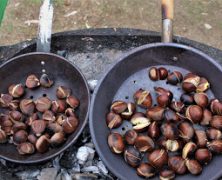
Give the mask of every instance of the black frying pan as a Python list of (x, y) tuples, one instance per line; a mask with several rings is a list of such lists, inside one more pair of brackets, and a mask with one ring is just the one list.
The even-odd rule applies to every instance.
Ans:
[[(163, 83), (163, 81), (159, 81), (155, 82), (149, 81), (148, 74), (148, 68), (152, 66), (162, 66), (172, 71), (178, 70), (184, 74), (190, 71), (202, 76), (207, 77), (211, 84), (211, 90), (206, 91), (210, 99), (214, 97), (214, 96), (222, 100), (221, 86), (222, 70), (220, 65), (207, 55), (194, 48), (174, 43), (168, 43), (172, 38), (172, 11), (173, 0), (162, 0), (163, 20), (163, 43), (157, 43), (145, 45), (137, 48), (127, 53), (122, 57), (119, 60), (104, 76), (98, 85), (93, 94), (90, 112), (90, 130), (94, 144), (99, 155), (105, 164), (110, 170), (114, 174), (121, 179), (143, 179), (136, 175), (136, 170), (126, 164), (122, 156), (113, 154), (110, 150), (107, 143), (107, 137), (110, 131), (107, 127), (105, 119), (110, 107), (111, 103), (116, 100), (121, 100), (133, 102), (133, 93), (140, 88), (150, 90), (153, 97), (155, 97), (153, 90), (153, 86), (160, 86), (170, 90), (170, 91), (174, 93), (174, 97), (177, 101), (182, 90), (176, 86)], [(216, 156), (204, 169), (201, 175), (197, 176), (193, 176), (189, 174), (182, 176), (177, 176), (178, 179), (216, 179), (222, 175), (222, 156)], [(122, 134), (133, 127), (129, 122), (125, 121), (116, 131)], [(153, 102), (154, 105), (157, 102)], [(143, 111), (140, 108), (139, 111)]]

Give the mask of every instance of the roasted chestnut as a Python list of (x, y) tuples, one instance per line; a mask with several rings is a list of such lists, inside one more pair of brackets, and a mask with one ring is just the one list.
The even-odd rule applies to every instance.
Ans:
[(217, 129), (222, 130), (222, 116), (214, 115), (216, 116), (213, 116), (211, 121), (210, 122), (210, 126)]
[(178, 71), (174, 71), (168, 75), (167, 80), (168, 83), (173, 85), (177, 85), (177, 84), (182, 82), (183, 78), (183, 75)]
[(222, 139), (222, 132), (220, 130), (213, 128), (208, 129), (206, 131), (207, 137), (211, 140), (217, 140)]
[(181, 143), (177, 140), (171, 140), (169, 139), (165, 141), (165, 144), (164, 144), (167, 151), (175, 152), (178, 151), (181, 147)]
[(134, 103), (127, 103), (127, 108), (121, 113), (121, 117), (124, 119), (130, 119), (134, 113), (136, 109), (136, 107)]
[(186, 94), (182, 94), (180, 98), (181, 102), (185, 104), (186, 105), (192, 105), (194, 102), (194, 97), (192, 95)]
[(42, 118), (44, 120), (53, 122), (51, 121), (55, 121), (55, 117), (52, 111), (48, 110), (47, 110), (43, 113)]
[(161, 80), (165, 80), (167, 78), (168, 74), (167, 68), (166, 70), (164, 67), (160, 67), (159, 69), (158, 67), (159, 75), (159, 79)]
[(54, 132), (52, 133), (62, 132), (63, 130), (62, 126), (60, 124), (56, 123), (49, 123), (47, 127), (47, 130)]
[(132, 123), (133, 127), (134, 130), (138, 132), (142, 132), (146, 130), (146, 129), (150, 124), (151, 123), (150, 119), (143, 117), (135, 117), (131, 119), (130, 122)]
[(188, 160), (188, 158), (185, 162), (187, 168), (191, 174), (196, 175), (200, 174), (202, 171), (202, 167), (197, 160)]
[(22, 114), (18, 111), (14, 110), (10, 112), (9, 115), (11, 120), (14, 121), (21, 121), (22, 119)]
[(52, 103), (51, 110), (55, 113), (61, 113), (65, 112), (66, 108), (66, 102), (63, 100), (54, 100), (56, 101), (52, 101)]
[(35, 105), (33, 101), (31, 100), (33, 99), (24, 99), (22, 100), (21, 100), (19, 105), (20, 109), (21, 110), (23, 114), (28, 115), (34, 114), (33, 113), (35, 109)]
[(13, 136), (13, 142), (16, 144), (20, 144), (24, 142), (26, 142), (27, 138), (28, 138), (28, 136), (27, 132), (23, 130), (20, 130), (16, 132)]
[(222, 105), (221, 101), (220, 103), (218, 99), (214, 99), (212, 100), (211, 100), (210, 104), (210, 108), (212, 113), (218, 115), (222, 115)]
[(194, 100), (197, 105), (203, 108), (207, 107), (209, 102), (208, 97), (206, 93), (195, 93), (194, 96)]
[(159, 73), (158, 68), (154, 67), (151, 67), (149, 71), (149, 77), (152, 81), (156, 81), (159, 80)]
[(183, 148), (182, 152), (182, 156), (184, 159), (188, 158), (188, 156), (193, 154), (197, 148), (197, 145), (194, 143), (190, 141), (191, 142), (186, 143), (184, 147)]
[(133, 97), (134, 97), (134, 99), (137, 105), (138, 105), (144, 108), (150, 108), (152, 105), (152, 98), (150, 92), (142, 89), (138, 89), (140, 90), (137, 90)]
[(108, 140), (108, 144), (110, 148), (113, 153), (120, 154), (124, 151), (125, 147), (122, 136), (118, 133), (114, 132), (110, 134), (109, 133)]
[(37, 151), (40, 153), (43, 153), (47, 151), (49, 147), (49, 140), (46, 135), (42, 135), (42, 136), (38, 138), (40, 139), (37, 139), (35, 146)]
[[(11, 101), (8, 105), (9, 108), (12, 110), (17, 110), (19, 106), (19, 100), (16, 99)], [(0, 102), (0, 105), (1, 105), (1, 102)], [(1, 100), (0, 101), (1, 101)]]
[(69, 117), (65, 119), (62, 124), (63, 129), (64, 133), (69, 134), (73, 133), (77, 128), (79, 123), (79, 120), (75, 117)]
[(24, 93), (25, 92), (24, 88), (22, 84), (11, 84), (13, 85), (9, 86), (8, 91), (11, 96), (15, 98), (17, 98), (21, 97)]
[(17, 151), (18, 149), (19, 154), (23, 155), (28, 154), (33, 154), (35, 152), (35, 148), (32, 144), (28, 142), (23, 142), (25, 143), (22, 143), (17, 146)]
[(186, 122), (181, 122), (183, 123), (180, 123), (178, 127), (179, 133), (179, 135), (183, 140), (188, 141), (192, 139), (194, 135), (194, 129), (192, 125), (190, 123)]
[(31, 126), (32, 122), (35, 120), (39, 119), (39, 117), (38, 113), (33, 113), (32, 115), (27, 118), (25, 123), (30, 126)]
[(75, 96), (68, 96), (66, 100), (66, 103), (71, 107), (75, 109), (76, 108), (79, 106), (80, 102)]
[(124, 158), (125, 162), (127, 162), (130, 166), (135, 167), (139, 166), (140, 163), (142, 159), (141, 153), (135, 148), (131, 146), (130, 146), (126, 148), (124, 152)]
[[(67, 118), (68, 117), (62, 114), (58, 114), (60, 115), (56, 116), (56, 123), (58, 123), (59, 125), (63, 125), (62, 124)], [(72, 116), (75, 117), (76, 119), (76, 116)]]
[(76, 117), (75, 110), (72, 108), (67, 108), (65, 111), (65, 115), (68, 117), (72, 116)]
[(14, 133), (20, 130), (26, 130), (27, 128), (26, 124), (22, 122), (15, 122), (12, 127), (12, 132)]
[(0, 102), (0, 106), (4, 108), (5, 107), (9, 107), (9, 104), (12, 102), (13, 98), (11, 95), (7, 94), (1, 94)]
[(196, 92), (203, 92), (207, 91), (210, 87), (210, 84), (206, 78), (202, 77), (201, 77), (198, 85), (196, 89)]
[(205, 147), (207, 144), (207, 139), (206, 132), (203, 130), (195, 130), (196, 140), (196, 144), (200, 147)]
[(169, 121), (176, 122), (180, 121), (180, 117), (172, 110), (167, 108), (167, 110), (166, 108), (163, 114), (164, 119), (169, 122)]
[(184, 103), (183, 103), (179, 101), (173, 101), (172, 103), (171, 101), (170, 108), (179, 113), (182, 112), (185, 106)]
[(211, 111), (207, 110), (209, 109), (204, 109), (203, 112), (203, 116), (201, 121), (200, 124), (205, 126), (206, 124), (206, 126), (210, 124), (210, 122), (212, 119), (212, 115)]
[(52, 136), (50, 139), (50, 144), (53, 146), (58, 146), (62, 144), (65, 140), (65, 136), (63, 132), (58, 132), (53, 135)]
[(28, 141), (33, 144), (35, 144), (37, 140), (37, 137), (33, 134), (29, 134), (28, 137)]
[(49, 76), (46, 74), (42, 74), (40, 78), (40, 82), (41, 86), (46, 87), (44, 88), (48, 88), (52, 86), (54, 82), (53, 83), (53, 79), (52, 81)]
[(125, 139), (126, 143), (130, 145), (134, 145), (137, 137), (138, 137), (138, 133), (134, 130), (130, 129), (132, 130), (129, 130), (126, 132), (124, 138), (125, 136)]
[(1, 129), (0, 130), (0, 144), (3, 143), (7, 142), (7, 136), (5, 132)]
[(46, 127), (46, 122), (43, 120), (34, 120), (31, 125), (31, 128), (33, 132), (36, 136), (41, 136), (41, 134), (45, 131)]
[(198, 149), (195, 153), (195, 159), (199, 161), (199, 162), (203, 164), (207, 164), (211, 161), (212, 157), (212, 153), (206, 148), (200, 148), (202, 149)]
[(173, 170), (165, 169), (163, 170), (161, 170), (159, 174), (160, 176), (159, 175), (160, 180), (171, 180), (175, 179), (175, 174)]
[(106, 117), (106, 121), (108, 128), (112, 129), (115, 128), (119, 127), (122, 123), (122, 119), (119, 114), (117, 114), (113, 112), (109, 112)]
[(153, 141), (150, 137), (144, 135), (140, 135), (136, 138), (135, 142), (135, 146), (140, 152), (144, 152), (151, 151), (153, 150), (155, 145)]
[(172, 91), (171, 93), (170, 91), (165, 89), (161, 87), (154, 87), (154, 89), (157, 95), (158, 95), (157, 98), (157, 102), (160, 107), (165, 107), (169, 105), (170, 104), (173, 97)]
[(193, 123), (199, 123), (202, 119), (203, 115), (203, 111), (201, 107), (197, 105), (190, 105), (186, 110), (186, 118), (188, 119)]
[(190, 73), (188, 73), (184, 78), (183, 82), (182, 83), (182, 87), (184, 91), (188, 93), (196, 91), (196, 89), (200, 82), (200, 77), (194, 74)]
[(39, 112), (44, 112), (50, 109), (52, 103), (51, 100), (47, 97), (42, 97), (38, 98), (35, 102), (36, 108)]
[(185, 161), (182, 157), (178, 156), (172, 156), (170, 157), (169, 157), (168, 161), (168, 165), (170, 169), (171, 169), (177, 174), (181, 174), (181, 175), (186, 173), (187, 169), (185, 163)]
[(222, 153), (222, 140), (221, 139), (219, 140), (214, 140), (208, 143), (207, 146), (209, 150), (215, 153)]
[(35, 88), (39, 86), (40, 86), (40, 82), (38, 78), (37, 79), (36, 75), (32, 74), (28, 76), (26, 80), (26, 87), (30, 88), (31, 89)]
[(159, 121), (163, 119), (163, 116), (164, 108), (163, 108), (159, 106), (155, 106), (157, 107), (152, 107), (147, 110), (146, 112), (146, 116), (151, 119), (155, 121)]
[(155, 150), (149, 154), (148, 155), (148, 159), (150, 164), (155, 167), (157, 168), (161, 168), (166, 164), (168, 160), (168, 156), (167, 152), (163, 149), (157, 149)]
[(163, 123), (161, 126), (161, 131), (163, 135), (165, 138), (173, 140), (177, 138), (177, 134), (178, 134), (176, 125), (174, 123), (166, 122), (168, 123)]
[(160, 129), (157, 122), (155, 121), (151, 123), (148, 128), (148, 134), (151, 138), (155, 139), (159, 137), (160, 135)]
[(140, 176), (147, 178), (153, 177), (155, 174), (155, 170), (152, 166), (147, 163), (141, 163), (137, 169), (137, 174)]
[(114, 101), (112, 104), (110, 109), (112, 109), (110, 110), (116, 113), (119, 114), (123, 112), (124, 112), (127, 107), (127, 103), (123, 101), (117, 100), (119, 101)]
[(64, 99), (71, 95), (72, 92), (71, 89), (64, 86), (59, 86), (56, 90), (56, 94), (57, 98), (62, 99)]

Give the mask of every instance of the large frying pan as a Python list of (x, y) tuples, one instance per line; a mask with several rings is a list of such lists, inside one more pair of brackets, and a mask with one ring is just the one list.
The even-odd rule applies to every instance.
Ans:
[[(79, 124), (77, 130), (69, 136), (64, 144), (60, 147), (54, 148), (43, 154), (37, 153), (30, 155), (25, 156), (23, 155), (19, 155), (14, 145), (8, 143), (6, 144), (0, 144), (0, 158), (2, 158), (12, 162), (24, 164), (28, 164), (39, 163), (50, 159), (58, 155), (65, 150), (76, 141), (79, 136), (84, 128), (87, 122), (88, 118), (88, 114), (90, 102), (90, 94), (87, 82), (84, 76), (81, 72), (78, 67), (64, 58), (55, 54), (43, 52), (36, 52), (22, 55), (13, 58), (0, 66), (0, 93), (6, 93), (9, 86), (14, 83), (20, 83), (25, 84), (25, 80), (29, 74), (36, 74), (39, 78), (43, 72), (47, 74), (54, 79), (54, 85), (50, 88), (45, 88), (41, 87), (35, 90), (29, 91), (27, 88), (24, 98), (31, 98), (34, 100), (42, 96), (47, 96), (52, 100), (56, 99), (55, 93), (58, 86), (62, 85), (68, 87), (72, 89), (72, 94), (79, 98), (80, 102), (80, 106), (77, 112), (79, 119)], [(37, 49), (42, 49), (42, 48), (49, 49), (50, 45), (49, 43), (47, 48), (46, 48), (44, 44), (37, 44)], [(3, 111), (1, 108), (0, 113)], [(40, 26), (41, 29), (41, 23)]]
[[(190, 71), (196, 73), (201, 76), (207, 77), (211, 84), (211, 91), (207, 92), (210, 98), (214, 96), (222, 100), (221, 85), (222, 69), (220, 65), (207, 55), (194, 48), (179, 44), (169, 42), (173, 39), (172, 38), (173, 0), (162, 0), (163, 28), (163, 42), (145, 45), (137, 48), (125, 54), (104, 76), (98, 85), (93, 94), (90, 112), (90, 130), (94, 144), (99, 155), (105, 164), (110, 170), (114, 174), (121, 179), (141, 179), (136, 175), (136, 171), (125, 163), (123, 157), (112, 153), (109, 148), (107, 142), (107, 137), (110, 131), (107, 127), (105, 119), (107, 113), (112, 102), (118, 99), (133, 102), (132, 94), (140, 88), (150, 90), (154, 97), (153, 86), (161, 86), (172, 91), (174, 94), (174, 98), (177, 100), (182, 92), (178, 87), (166, 84), (160, 81), (154, 82), (149, 81), (147, 71), (150, 66), (163, 66), (171, 71), (178, 70), (184, 74)], [(201, 175), (197, 176), (193, 176), (189, 174), (176, 177), (179, 179), (216, 179), (222, 175), (222, 169), (221, 164), (222, 160), (222, 156), (216, 156), (209, 165), (205, 167)], [(133, 128), (126, 120), (118, 130), (123, 135), (127, 130)]]

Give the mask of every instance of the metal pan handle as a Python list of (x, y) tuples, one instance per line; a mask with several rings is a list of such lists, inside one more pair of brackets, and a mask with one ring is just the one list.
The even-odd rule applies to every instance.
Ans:
[(162, 14), (162, 42), (169, 43), (167, 42), (172, 42), (173, 34), (173, 26), (174, 10), (174, 0), (162, 0), (161, 4)]

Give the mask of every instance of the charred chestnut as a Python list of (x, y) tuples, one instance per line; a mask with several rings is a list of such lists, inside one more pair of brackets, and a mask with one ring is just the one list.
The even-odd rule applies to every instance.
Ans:
[(152, 98), (150, 92), (142, 89), (138, 89), (140, 90), (137, 90), (133, 97), (134, 97), (134, 99), (137, 105), (138, 105), (144, 108), (150, 108), (152, 105)]
[(24, 99), (22, 100), (21, 100), (19, 105), (20, 109), (21, 110), (23, 114), (28, 115), (34, 114), (33, 113), (35, 109), (35, 105), (33, 101), (31, 100), (33, 99)]
[(178, 156), (172, 156), (170, 157), (169, 157), (168, 161), (168, 165), (170, 169), (171, 169), (177, 174), (181, 174), (181, 175), (186, 173), (187, 169), (185, 163), (185, 161), (182, 157)]
[(199, 86), (200, 81), (200, 77), (194, 74), (190, 73), (188, 73), (184, 78), (183, 82), (182, 83), (182, 87), (184, 91), (188, 93), (196, 91), (198, 84)]
[(194, 103), (194, 99), (192, 95), (186, 94), (182, 94), (180, 98), (181, 102), (185, 104), (186, 105), (190, 105)]
[(115, 128), (119, 127), (122, 123), (122, 119), (119, 114), (117, 114), (113, 112), (109, 112), (106, 117), (106, 121), (108, 128), (112, 129)]
[(46, 87), (44, 88), (48, 88), (52, 86), (54, 82), (53, 83), (53, 79), (52, 81), (49, 76), (46, 74), (42, 74), (40, 78), (40, 82), (41, 86)]
[(199, 162), (203, 164), (207, 164), (211, 161), (212, 157), (212, 153), (206, 148), (200, 148), (202, 149), (198, 149), (195, 153), (195, 159), (199, 161)]
[(13, 97), (16, 98), (17, 98), (21, 97), (24, 93), (24, 91), (25, 93), (24, 88), (22, 84), (15, 84), (11, 85), (8, 89), (9, 94)]
[(109, 133), (108, 140), (108, 144), (112, 152), (117, 154), (121, 154), (124, 150), (125, 147), (122, 136), (119, 134), (115, 132), (110, 134)]
[(135, 141), (135, 146), (140, 152), (144, 152), (151, 151), (153, 150), (155, 145), (153, 141), (150, 137), (143, 135), (141, 135), (137, 137)]
[(23, 142), (25, 143), (22, 143), (17, 146), (17, 151), (18, 149), (19, 154), (23, 155), (28, 154), (33, 154), (35, 150), (35, 148), (32, 144), (28, 142)]
[(56, 90), (56, 94), (57, 98), (62, 99), (64, 99), (71, 95), (72, 92), (71, 89), (64, 86), (59, 86)]
[(194, 96), (194, 100), (197, 105), (203, 108), (207, 107), (209, 102), (208, 97), (206, 93), (195, 93)]
[(197, 160), (188, 160), (188, 159), (185, 161), (186, 165), (187, 168), (191, 174), (196, 175), (200, 174), (202, 171), (202, 167)]
[(31, 74), (33, 75), (29, 75), (26, 80), (26, 86), (31, 89), (35, 88), (39, 86), (40, 86), (40, 82), (39, 79), (35, 76), (37, 75)]
[(203, 111), (201, 107), (197, 105), (190, 105), (186, 110), (186, 118), (188, 119), (193, 123), (199, 123), (202, 119), (203, 115)]
[(151, 123), (148, 128), (148, 134), (151, 138), (155, 139), (159, 137), (160, 135), (160, 129), (156, 121), (155, 121)]
[(167, 78), (167, 81), (169, 84), (176, 85), (179, 83), (181, 83), (183, 79), (183, 75), (178, 71), (173, 71), (175, 72), (170, 73)]
[(183, 122), (179, 124), (178, 128), (179, 132), (179, 136), (186, 141), (188, 141), (192, 139), (194, 135), (194, 129), (192, 125), (190, 123), (186, 122)]
[(155, 174), (155, 170), (152, 166), (147, 163), (141, 163), (137, 169), (137, 174), (140, 176), (147, 178), (153, 177)]
[(166, 164), (168, 160), (168, 156), (167, 152), (163, 149), (157, 149), (155, 150), (148, 155), (148, 159), (151, 165), (157, 168), (161, 168)]
[(157, 106), (156, 107), (152, 107), (147, 110), (146, 115), (147, 117), (155, 121), (159, 121), (163, 119), (163, 116), (164, 108)]
[(124, 158), (125, 162), (129, 164), (130, 166), (135, 167), (139, 166), (140, 163), (142, 159), (141, 153), (138, 150), (131, 146), (130, 146), (126, 148), (124, 152)]

